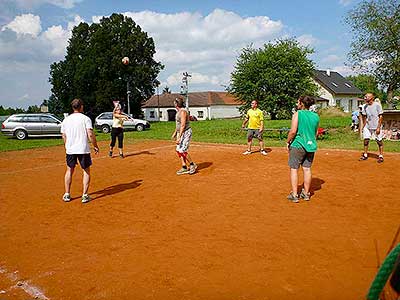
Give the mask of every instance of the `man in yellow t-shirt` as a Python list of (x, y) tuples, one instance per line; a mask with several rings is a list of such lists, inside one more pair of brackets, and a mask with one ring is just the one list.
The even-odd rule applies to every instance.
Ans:
[(246, 124), (249, 123), (247, 128), (248, 132), (247, 135), (248, 145), (248, 149), (242, 154), (247, 155), (252, 153), (251, 151), (252, 141), (255, 136), (258, 139), (260, 144), (260, 153), (263, 155), (267, 155), (267, 153), (264, 149), (264, 145), (263, 138), (262, 134), (264, 129), (264, 118), (263, 113), (258, 107), (258, 103), (255, 99), (251, 103), (251, 109), (249, 109), (244, 120), (241, 128), (245, 128)]

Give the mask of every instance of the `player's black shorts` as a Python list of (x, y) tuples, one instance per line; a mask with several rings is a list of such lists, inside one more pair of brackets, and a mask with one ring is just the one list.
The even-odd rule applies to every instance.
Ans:
[(91, 166), (92, 164), (90, 153), (86, 153), (88, 154), (66, 154), (66, 162), (68, 167), (73, 168), (75, 167), (78, 161), (83, 170)]

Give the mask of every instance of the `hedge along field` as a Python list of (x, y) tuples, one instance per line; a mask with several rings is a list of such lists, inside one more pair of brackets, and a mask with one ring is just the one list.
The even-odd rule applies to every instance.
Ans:
[[(241, 130), (242, 119), (217, 119), (215, 120), (210, 120), (191, 122), (193, 130), (193, 141), (198, 142), (241, 144), (246, 145), (246, 131)], [(350, 128), (351, 120), (350, 116), (341, 117), (321, 116), (320, 127), (324, 128), (328, 130), (328, 134), (318, 141), (320, 148), (329, 148), (362, 150), (362, 142), (359, 137), (358, 133), (352, 132)], [(21, 141), (0, 134), (0, 151), (22, 150), (27, 149), (63, 145), (62, 138), (31, 138)], [(151, 129), (142, 132), (130, 131), (125, 133), (125, 138), (126, 142), (134, 142), (135, 140), (148, 139), (169, 140), (175, 127), (175, 122), (155, 122), (151, 124)], [(287, 132), (283, 132), (281, 140), (279, 131), (265, 131), (264, 138), (266, 147), (284, 147), (286, 142)], [(265, 129), (277, 129), (290, 127), (290, 120), (265, 120)], [(391, 152), (400, 152), (400, 142), (392, 141), (384, 141), (384, 150)], [(110, 139), (110, 135), (96, 132), (98, 141), (106, 141)], [(370, 144), (370, 151), (377, 151), (376, 143), (373, 140)], [(257, 140), (254, 145), (258, 145)]]

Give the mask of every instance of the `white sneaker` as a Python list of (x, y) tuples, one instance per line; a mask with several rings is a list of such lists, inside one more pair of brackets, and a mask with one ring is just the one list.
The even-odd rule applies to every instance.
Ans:
[(70, 202), (71, 201), (71, 197), (69, 193), (65, 193), (63, 196), (63, 198), (62, 198), (64, 202)]
[(241, 154), (246, 155), (252, 154), (251, 153), (251, 151), (247, 150)]
[(193, 165), (190, 165), (189, 170), (189, 174), (191, 175), (195, 173), (197, 168), (197, 166), (194, 162)]
[(267, 153), (264, 149), (260, 151), (261, 154), (265, 156), (267, 155)]
[(91, 201), (92, 200), (90, 196), (87, 194), (83, 194), (82, 197), (82, 203), (86, 203)]

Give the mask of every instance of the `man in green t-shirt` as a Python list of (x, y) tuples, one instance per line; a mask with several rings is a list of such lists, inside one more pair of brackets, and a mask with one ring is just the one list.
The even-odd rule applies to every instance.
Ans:
[(255, 137), (259, 140), (260, 148), (260, 153), (263, 155), (267, 155), (267, 153), (264, 149), (263, 135), (264, 125), (264, 118), (263, 113), (258, 107), (258, 103), (255, 99), (251, 103), (251, 109), (248, 110), (245, 119), (242, 124), (243, 130), (248, 122), (247, 135), (247, 142), (248, 146), (247, 150), (242, 154), (247, 155), (252, 153), (251, 149), (252, 143), (253, 138)]
[(309, 109), (315, 102), (314, 98), (307, 96), (301, 96), (297, 102), (297, 107), (298, 111), (294, 113), (291, 123), (291, 128), (288, 134), (287, 145), (287, 149), (289, 152), (289, 159), (288, 163), (290, 168), (291, 192), (288, 196), (288, 200), (296, 203), (299, 202), (299, 197), (297, 189), (298, 185), (298, 170), (302, 165), (304, 180), (304, 187), (301, 192), (300, 197), (307, 201), (310, 200), (310, 189), (312, 178), (311, 167), (317, 147), (316, 137), (318, 128), (319, 120), (318, 114), (309, 110)]

